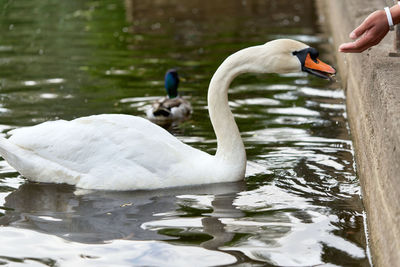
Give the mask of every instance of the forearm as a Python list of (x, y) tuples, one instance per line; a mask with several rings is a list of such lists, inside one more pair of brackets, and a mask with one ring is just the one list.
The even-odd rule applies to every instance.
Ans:
[(392, 16), (393, 22), (395, 25), (400, 23), (400, 5), (397, 4), (395, 5), (394, 6), (390, 8), (390, 12)]

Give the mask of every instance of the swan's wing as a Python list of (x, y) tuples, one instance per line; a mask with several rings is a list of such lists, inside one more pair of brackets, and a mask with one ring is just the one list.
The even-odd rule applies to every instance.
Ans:
[[(186, 159), (189, 155), (193, 156), (207, 154), (191, 147), (181, 142), (162, 128), (144, 119), (132, 116), (114, 114), (116, 115), (100, 115), (80, 118), (72, 121), (57, 121), (47, 122), (31, 127), (22, 128), (12, 131), (9, 141), (33, 157), (37, 162), (38, 168), (47, 163), (55, 164), (72, 173), (75, 181), (69, 181), (71, 175), (64, 175), (57, 171), (53, 175), (59, 175), (62, 182), (76, 184), (81, 187), (100, 188), (107, 189), (108, 184), (113, 183), (111, 190), (119, 186), (114, 184), (119, 182), (122, 186), (132, 183), (132, 177), (137, 177), (135, 188), (145, 188), (149, 186), (144, 184), (151, 182), (154, 187), (162, 187), (163, 182), (161, 177), (171, 175), (171, 170)], [(21, 173), (29, 178), (36, 179), (28, 174)], [(16, 168), (23, 163), (12, 164)], [(54, 177), (46, 179), (54, 183)], [(94, 187), (92, 183), (101, 183)], [(36, 171), (31, 175), (38, 175)], [(40, 177), (41, 181), (47, 177)], [(48, 176), (52, 174), (42, 174)]]

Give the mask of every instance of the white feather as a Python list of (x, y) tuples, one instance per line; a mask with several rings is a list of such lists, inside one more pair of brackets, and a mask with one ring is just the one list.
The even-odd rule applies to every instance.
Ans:
[(0, 139), (0, 151), (4, 158), (23, 175), (33, 181), (66, 183), (89, 189), (110, 189), (117, 190), (148, 189), (195, 184), (200, 178), (193, 173), (201, 173), (207, 183), (214, 182), (213, 172), (208, 172), (213, 156), (184, 144), (162, 128), (142, 118), (128, 115), (110, 114), (79, 118), (72, 121), (55, 121), (47, 122), (31, 127), (21, 128), (11, 132), (12, 136), (9, 140)]

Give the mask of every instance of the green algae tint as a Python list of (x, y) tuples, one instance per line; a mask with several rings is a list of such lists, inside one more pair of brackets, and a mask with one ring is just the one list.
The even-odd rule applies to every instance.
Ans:
[[(338, 83), (332, 83), (302, 74), (284, 75), (242, 75), (231, 85), (230, 104), (242, 134), (248, 157), (247, 177), (243, 182), (151, 191), (120, 192), (84, 191), (65, 185), (29, 183), (1, 159), (0, 168), (0, 264), (103, 266), (123, 265), (188, 266), (238, 265), (245, 263), (256, 266), (306, 266), (324, 264), (339, 266), (369, 266), (360, 185), (356, 176), (352, 145), (346, 122), (345, 96)], [(167, 125), (168, 130), (186, 143), (210, 153), (215, 153), (216, 142), (208, 116), (206, 99), (208, 83), (215, 70), (226, 57), (239, 49), (280, 38), (290, 38), (302, 41), (319, 49), (321, 59), (334, 65), (331, 45), (317, 23), (313, 1), (295, 2), (282, 0), (213, 1), (205, 5), (198, 1), (105, 1), (5, 0), (0, 3), (0, 127), (4, 136), (11, 129), (57, 119), (68, 119), (100, 113), (122, 113), (142, 116), (152, 100), (165, 95), (163, 79), (166, 69), (177, 68), (183, 79), (179, 91), (191, 101), (194, 111), (190, 119), (178, 125)]]

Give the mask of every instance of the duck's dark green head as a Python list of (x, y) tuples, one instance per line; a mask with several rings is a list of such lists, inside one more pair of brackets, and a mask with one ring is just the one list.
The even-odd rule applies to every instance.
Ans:
[(171, 69), (169, 70), (168, 70), (165, 76), (165, 88), (167, 92), (168, 97), (170, 98), (174, 98), (178, 96), (178, 89), (177, 91), (179, 84), (179, 77), (177, 72), (175, 69)]

